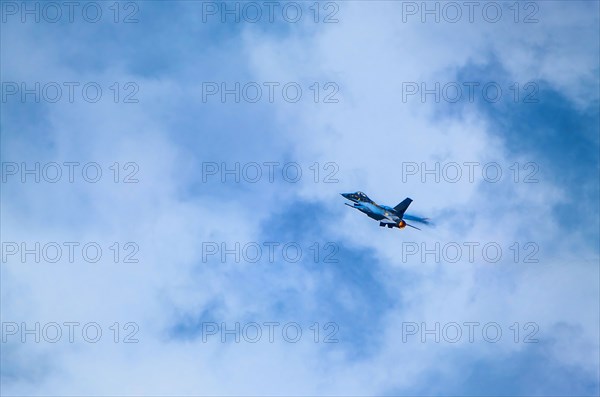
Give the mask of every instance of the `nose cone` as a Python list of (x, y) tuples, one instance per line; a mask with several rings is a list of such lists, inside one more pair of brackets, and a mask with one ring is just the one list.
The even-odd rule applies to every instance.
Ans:
[(351, 193), (340, 193), (343, 197), (347, 199), (351, 199)]

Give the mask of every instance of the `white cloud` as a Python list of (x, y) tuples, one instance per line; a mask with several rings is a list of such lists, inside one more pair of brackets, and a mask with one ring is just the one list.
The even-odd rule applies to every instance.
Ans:
[[(200, 132), (207, 146), (187, 147), (178, 139), (195, 130), (177, 131), (178, 108), (189, 109), (182, 97), (198, 103), (198, 88), (206, 77), (192, 72), (201, 60), (194, 54), (195, 41), (188, 42), (191, 66), (178, 75), (143, 79), (124, 71), (123, 65), (99, 74), (67, 67), (59, 61), (60, 45), (36, 51), (41, 60), (33, 66), (20, 48), (34, 48), (31, 34), (9, 28), (12, 46), (3, 48), (3, 69), (14, 79), (71, 78), (138, 82), (146, 100), (138, 105), (78, 103), (47, 106), (53, 147), (39, 147), (47, 161), (96, 161), (106, 166), (116, 162), (134, 161), (140, 165), (140, 183), (126, 186), (104, 178), (100, 184), (29, 184), (7, 187), (18, 194), (19, 202), (3, 197), (3, 239), (54, 241), (134, 241), (140, 245), (139, 264), (113, 264), (108, 256), (96, 264), (31, 265), (13, 261), (2, 265), (3, 321), (97, 321), (107, 333), (112, 322), (136, 321), (140, 326), (139, 345), (75, 343), (52, 346), (14, 343), (4, 345), (52, 370), (37, 383), (2, 382), (5, 394), (312, 394), (378, 394), (391, 390), (414, 390), (430, 372), (452, 374), (463, 353), (483, 360), (529, 348), (509, 342), (449, 345), (403, 343), (401, 337), (403, 321), (497, 321), (505, 331), (514, 321), (539, 323), (541, 336), (558, 338), (549, 355), (556, 361), (592, 372), (600, 363), (587, 353), (598, 350), (598, 317), (591, 309), (597, 308), (597, 269), (585, 260), (597, 260), (598, 253), (577, 235), (565, 237), (552, 210), (565, 196), (563, 189), (544, 180), (532, 185), (497, 183), (422, 184), (416, 177), (402, 184), (401, 162), (498, 161), (505, 169), (524, 158), (510, 153), (502, 139), (490, 131), (491, 120), (470, 106), (442, 116), (434, 103), (402, 102), (402, 81), (454, 81), (460, 68), (497, 61), (518, 81), (544, 79), (579, 106), (597, 99), (588, 89), (597, 83), (597, 60), (592, 58), (593, 43), (573, 39), (599, 25), (585, 5), (541, 4), (540, 24), (445, 24), (399, 23), (399, 4), (350, 2), (341, 4), (340, 23), (325, 26), (310, 24), (296, 27), (284, 38), (247, 27), (239, 44), (250, 69), (239, 73), (257, 81), (336, 82), (340, 88), (338, 104), (278, 103), (241, 109), (267, 111), (271, 118), (269, 140), (252, 139), (263, 126), (247, 126), (252, 132), (242, 145), (210, 146), (220, 138), (227, 143), (241, 131)], [(201, 263), (202, 241), (257, 241), (264, 221), (283, 210), (281, 198), (315, 201), (336, 216), (323, 233), (353, 247), (371, 249), (387, 274), (380, 282), (393, 293), (394, 308), (383, 316), (382, 329), (373, 329), (369, 338), (381, 341), (365, 358), (351, 359), (347, 344), (286, 343), (228, 344), (168, 340), (168, 331), (182, 315), (199, 315), (217, 301), (216, 313), (226, 321), (301, 320), (306, 332), (324, 296), (311, 294), (334, 281), (299, 264), (279, 270), (262, 265)], [(262, 185), (232, 191), (220, 186), (201, 185), (199, 194), (189, 194), (189, 184), (199, 182), (194, 167), (202, 155), (231, 161), (242, 155), (267, 159), (288, 156), (303, 164), (337, 162), (340, 182), (335, 184)], [(411, 239), (416, 242), (455, 241), (498, 241), (505, 248), (514, 241), (535, 240), (542, 249), (539, 264), (461, 262), (453, 265), (402, 261), (398, 245)], [(421, 232), (380, 230), (373, 221), (344, 207), (337, 192), (360, 189), (392, 206), (409, 194), (415, 201), (410, 208), (427, 215), (439, 215), (436, 228)], [(271, 304), (289, 292), (302, 296), (294, 312), (280, 314)], [(349, 288), (340, 285), (330, 293), (347, 302), (347, 307), (361, 307)], [(225, 104), (212, 120), (216, 125), (235, 111)], [(556, 244), (567, 263), (543, 255)], [(224, 55), (205, 68), (218, 68)], [(9, 157), (16, 159), (27, 154), (16, 150)], [(8, 126), (11, 139), (19, 132)], [(536, 48), (543, 58), (529, 55)], [(577, 335), (575, 348), (567, 342)]]

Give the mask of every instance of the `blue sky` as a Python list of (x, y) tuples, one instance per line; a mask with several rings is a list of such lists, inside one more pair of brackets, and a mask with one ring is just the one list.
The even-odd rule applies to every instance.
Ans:
[[(119, 23), (114, 23), (113, 2), (96, 2), (103, 12), (99, 22), (91, 23), (76, 12), (73, 21), (21, 20), (22, 2), (2, 2), (0, 67), (3, 99), (1, 104), (2, 214), (1, 314), (2, 328), (1, 390), (6, 395), (598, 395), (600, 391), (599, 112), (598, 3), (593, 1), (522, 2), (517, 17), (512, 2), (499, 2), (503, 17), (491, 24), (477, 8), (471, 24), (466, 7), (457, 23), (402, 14), (420, 2), (357, 1), (321, 2), (316, 23), (313, 2), (276, 2), (278, 9), (302, 4), (302, 18), (292, 24), (277, 11), (270, 24), (264, 2), (254, 2), (264, 13), (261, 22), (222, 20), (206, 11), (226, 7), (248, 7), (249, 2), (149, 1), (119, 3)], [(340, 192), (363, 190), (375, 201), (393, 206), (408, 196), (414, 200), (408, 212), (430, 216), (436, 224), (421, 231), (388, 229), (344, 206)], [(104, 253), (96, 264), (77, 257), (52, 263), (7, 254), (10, 243), (35, 247), (35, 243), (96, 242)], [(455, 103), (417, 94), (403, 101), (403, 87), (467, 82), (501, 86), (502, 95), (497, 102), (486, 101), (478, 90), (472, 102), (465, 95)], [(455, 183), (402, 175), (407, 163), (432, 167), (476, 162), (479, 166), (472, 182), (464, 176)], [(55, 103), (7, 93), (11, 84), (36, 84), (79, 82), (73, 103), (65, 95)], [(58, 183), (22, 181), (8, 171), (8, 164), (33, 168), (38, 161), (41, 168), (50, 163), (80, 162), (72, 184), (66, 166)], [(206, 335), (207, 324), (225, 324), (228, 329), (272, 322), (280, 323), (272, 343), (264, 324), (258, 344)], [(264, 95), (257, 102), (202, 95), (207, 84), (259, 84)], [(473, 261), (464, 250), (457, 261), (406, 253), (407, 246), (432, 249), (436, 243), (442, 246), (477, 244)], [(61, 323), (63, 335), (57, 343), (21, 339), (22, 326), (32, 329), (36, 324)], [(458, 323), (464, 336), (456, 343), (405, 333), (414, 324), (429, 330)], [(258, 261), (205, 253), (206, 244), (231, 248), (237, 244), (263, 247)], [(98, 323), (103, 337), (94, 344), (77, 334), (70, 343), (64, 322)], [(221, 174), (222, 168), (235, 169), (258, 163), (263, 174), (255, 183)], [(79, 89), (90, 81), (102, 87), (102, 98), (94, 104), (83, 99)], [(496, 184), (481, 178), (481, 166), (492, 163), (498, 164), (504, 175)], [(103, 170), (96, 184), (81, 178), (81, 166), (93, 162)], [(294, 344), (281, 336), (281, 327), (294, 323), (302, 328), (302, 337)], [(280, 89), (290, 82), (303, 89), (298, 102), (285, 101)], [(503, 249), (496, 263), (484, 260), (481, 247), (491, 242)], [(503, 332), (499, 342), (486, 341), (480, 330), (487, 324), (496, 324)], [(297, 183), (286, 180), (280, 171), (286, 165), (303, 172)], [(300, 247), (303, 256), (292, 262), (282, 249), (287, 243)], [(130, 323), (135, 323), (137, 343), (123, 343)], [(479, 323), (474, 341), (468, 341), (466, 323)], [(122, 102), (134, 83), (136, 104)], [(275, 85), (275, 99), (269, 103), (266, 83)], [(208, 163), (219, 166), (217, 174), (205, 175)], [(276, 163), (273, 182), (264, 163)], [(122, 183), (134, 169), (138, 183)], [(322, 101), (335, 87), (335, 104)], [(535, 343), (523, 342), (532, 329), (535, 325)], [(277, 244), (271, 261), (265, 243)], [(120, 323), (118, 342), (114, 342), (113, 323)], [(136, 246), (135, 263), (123, 262)], [(113, 100), (113, 83), (118, 82), (119, 101)], [(117, 241), (120, 257), (114, 261), (112, 245)], [(533, 168), (536, 183), (523, 183)], [(137, 23), (121, 22), (132, 11)], [(537, 23), (523, 23), (532, 10)], [(322, 23), (334, 11), (337, 23)], [(534, 90), (536, 103), (522, 102)], [(515, 162), (519, 168), (518, 181), (513, 180)], [(119, 183), (112, 181), (116, 162)], [(313, 101), (317, 81), (320, 101)], [(323, 343), (330, 333), (337, 343)], [(529, 253), (537, 261), (523, 262)]]

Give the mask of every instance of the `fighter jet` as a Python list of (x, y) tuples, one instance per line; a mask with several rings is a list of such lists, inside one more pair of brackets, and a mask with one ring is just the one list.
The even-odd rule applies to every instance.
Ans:
[(404, 214), (413, 199), (407, 198), (393, 208), (384, 205), (380, 205), (371, 200), (367, 195), (360, 191), (353, 193), (340, 193), (343, 197), (353, 202), (355, 204), (343, 203), (364, 213), (371, 218), (379, 221), (381, 227), (387, 226), (388, 228), (392, 228), (396, 227), (401, 229), (407, 226), (420, 230), (422, 230), (405, 222), (404, 219), (424, 224), (430, 224), (429, 219), (411, 215)]

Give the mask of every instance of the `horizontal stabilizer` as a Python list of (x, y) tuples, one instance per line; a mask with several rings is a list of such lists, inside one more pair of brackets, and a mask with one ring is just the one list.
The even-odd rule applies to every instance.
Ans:
[(415, 229), (420, 230), (421, 230), (421, 229), (410, 224), (406, 223), (406, 226), (408, 226)]

